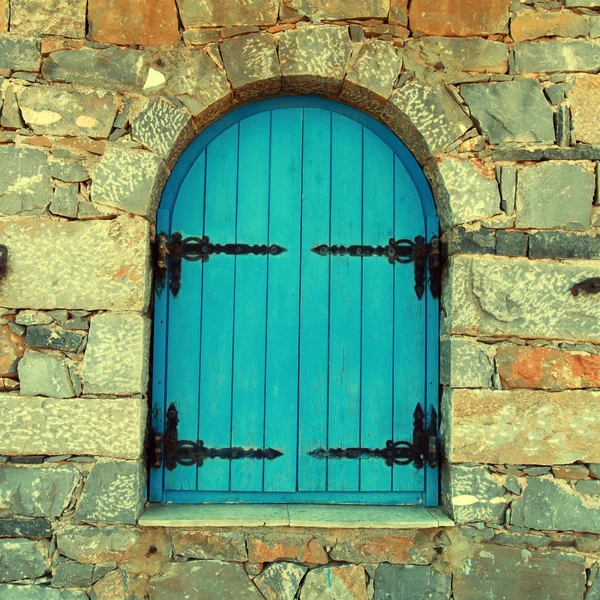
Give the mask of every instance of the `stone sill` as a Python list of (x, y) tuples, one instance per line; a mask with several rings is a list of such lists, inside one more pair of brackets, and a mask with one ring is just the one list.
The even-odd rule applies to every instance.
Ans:
[(418, 506), (372, 506), (338, 505), (266, 504), (262, 505), (224, 504), (188, 505), (182, 504), (148, 504), (139, 521), (139, 526), (146, 527), (190, 528), (203, 527), (292, 527), (388, 529), (423, 529), (455, 526), (454, 522), (438, 508), (429, 508)]

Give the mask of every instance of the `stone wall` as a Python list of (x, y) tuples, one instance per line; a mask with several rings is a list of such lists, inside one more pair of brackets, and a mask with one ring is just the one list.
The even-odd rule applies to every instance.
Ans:
[[(570, 294), (571, 285), (600, 274), (600, 0), (251, 0), (0, 0), (0, 242), (9, 246), (9, 267), (0, 287), (0, 596), (4, 600), (171, 600), (193, 593), (198, 599), (403, 600), (600, 599), (600, 320), (600, 299), (588, 293)], [(444, 280), (441, 352), (443, 467), (443, 507), (457, 527), (402, 531), (277, 528), (206, 528), (195, 531), (137, 526), (145, 504), (147, 467), (144, 455), (148, 402), (153, 223), (163, 187), (179, 155), (200, 130), (239, 104), (271, 95), (317, 93), (365, 110), (390, 127), (416, 155), (432, 186), (442, 224), (447, 263)]]

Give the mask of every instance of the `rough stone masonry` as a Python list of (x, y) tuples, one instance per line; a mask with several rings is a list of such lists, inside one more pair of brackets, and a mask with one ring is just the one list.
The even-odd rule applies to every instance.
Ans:
[[(483, 600), (600, 600), (600, 300), (590, 293), (570, 294), (572, 284), (600, 274), (600, 0), (0, 0), (0, 242), (11, 248), (8, 274), (0, 283), (0, 593), (1, 600), (173, 600), (178, 598), (257, 600)], [(149, 261), (156, 208), (170, 170), (196, 134), (237, 105), (275, 94), (320, 94), (367, 111), (392, 129), (418, 158), (432, 186), (442, 224), (445, 255), (441, 351), (443, 466), (443, 508), (456, 527), (403, 530), (273, 528), (148, 528), (137, 525), (145, 504), (147, 464), (144, 455), (147, 416), (152, 269)]]

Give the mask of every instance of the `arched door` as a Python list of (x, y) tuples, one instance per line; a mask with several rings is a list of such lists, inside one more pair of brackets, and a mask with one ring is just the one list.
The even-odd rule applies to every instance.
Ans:
[(302, 97), (263, 101), (235, 110), (202, 133), (178, 162), (168, 184), (157, 216), (163, 259), (170, 269), (157, 272), (159, 288), (155, 310), (153, 426), (162, 436), (162, 463), (151, 474), (151, 500), (181, 502), (329, 502), (389, 504), (437, 503), (436, 441), (438, 304), (436, 285), (436, 246), (429, 243), (439, 227), (426, 180), (411, 154), (385, 127), (354, 109), (326, 100)]

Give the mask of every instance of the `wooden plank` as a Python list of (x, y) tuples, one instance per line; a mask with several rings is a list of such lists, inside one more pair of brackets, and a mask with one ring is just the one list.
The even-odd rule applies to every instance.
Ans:
[[(202, 318), (203, 322), (200, 352), (201, 359), (200, 388), (200, 437), (208, 447), (229, 447), (231, 443), (231, 419), (235, 262), (234, 256), (214, 254), (204, 266), (204, 283), (202, 301)], [(215, 243), (232, 243), (235, 239), (237, 198), (238, 146), (238, 125), (234, 125), (218, 137), (207, 147), (205, 233)], [(230, 490), (230, 461), (215, 459), (207, 461), (198, 471), (198, 490)], [(197, 299), (187, 310), (197, 310), (198, 303)]]
[(327, 462), (307, 455), (312, 450), (327, 446), (328, 354), (329, 295), (329, 270), (330, 260), (309, 251), (314, 246), (329, 242), (330, 230), (331, 111), (319, 109), (304, 109), (302, 227), (301, 302), (300, 339), (299, 404), (298, 479), (298, 491), (326, 491)]
[(285, 253), (268, 259), (267, 355), (265, 407), (265, 447), (276, 448), (283, 452), (283, 456), (271, 461), (265, 461), (264, 472), (264, 490), (276, 492), (294, 491), (296, 486), (298, 395), (299, 295), (301, 244), (301, 226), (302, 120), (302, 109), (284, 109), (272, 111), (271, 184), (269, 243), (276, 243), (288, 249)]
[[(360, 378), (361, 363), (360, 356), (361, 334), (361, 258), (348, 256), (332, 256), (331, 261), (329, 397), (329, 426), (328, 447), (354, 447), (360, 443)], [(361, 243), (362, 211), (362, 126), (347, 118), (334, 113), (332, 119), (331, 239), (332, 244), (348, 245)], [(359, 491), (359, 461), (348, 459), (328, 459), (328, 491)]]
[[(264, 435), (265, 356), (267, 256), (242, 255), (234, 258), (236, 264), (232, 421), (232, 445), (248, 448), (262, 448)], [(270, 112), (264, 112), (240, 121), (237, 227), (237, 242), (250, 244), (265, 244), (268, 240), (270, 128)], [(231, 462), (231, 491), (262, 491), (263, 475), (263, 460), (246, 458)]]
[[(384, 448), (386, 441), (392, 438), (393, 386), (393, 302), (394, 266), (382, 257), (363, 258), (362, 301), (362, 330), (361, 431), (360, 446), (370, 448)], [(369, 130), (364, 129), (363, 187), (363, 243), (369, 245), (386, 245), (394, 232), (394, 155), (391, 149)], [(392, 470), (383, 460), (361, 460), (360, 491), (391, 491)]]

